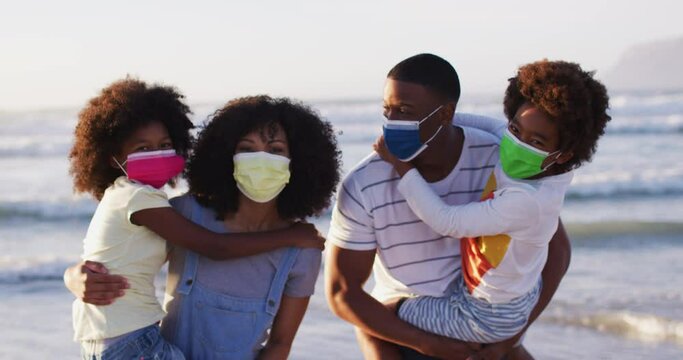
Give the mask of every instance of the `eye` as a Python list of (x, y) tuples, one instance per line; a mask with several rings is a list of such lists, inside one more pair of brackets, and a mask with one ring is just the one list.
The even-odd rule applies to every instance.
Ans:
[(285, 152), (285, 149), (283, 147), (277, 146), (273, 146), (275, 147), (271, 147), (270, 152), (270, 153), (277, 154), (281, 154)]
[(171, 149), (173, 146), (174, 145), (170, 142), (165, 142), (160, 145), (160, 148), (165, 150), (166, 149)]
[(511, 123), (509, 126), (509, 130), (514, 134), (520, 133), (519, 132), (519, 131), (517, 127), (513, 124)]
[(533, 138), (530, 142), (530, 146), (531, 145), (538, 148), (543, 148), (545, 144), (542, 142), (538, 140), (534, 139)]
[(134, 152), (143, 152), (148, 151), (151, 149), (147, 146), (138, 146), (140, 147), (135, 148)]

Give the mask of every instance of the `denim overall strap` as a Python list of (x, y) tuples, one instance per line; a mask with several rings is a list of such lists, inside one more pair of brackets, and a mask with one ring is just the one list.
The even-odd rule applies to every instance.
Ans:
[[(198, 254), (186, 249), (184, 269), (177, 288), (177, 293), (184, 295), (188, 295), (191, 291), (195, 280), (199, 259)], [(201, 225), (201, 211), (200, 207), (196, 201), (192, 201), (192, 208), (190, 220), (196, 224)]]
[(277, 313), (283, 292), (285, 286), (291, 269), (295, 261), (300, 250), (299, 248), (289, 248), (281, 260), (269, 290), (266, 303), (266, 312), (272, 316), (273, 316)]

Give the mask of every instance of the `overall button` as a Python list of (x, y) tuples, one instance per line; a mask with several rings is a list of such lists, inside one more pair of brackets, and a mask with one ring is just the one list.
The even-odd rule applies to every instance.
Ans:
[(192, 285), (193, 281), (193, 279), (190, 279), (186, 280), (186, 285)]
[(271, 299), (272, 300), (268, 300), (268, 305), (272, 307), (273, 305), (274, 307), (276, 303), (275, 301)]

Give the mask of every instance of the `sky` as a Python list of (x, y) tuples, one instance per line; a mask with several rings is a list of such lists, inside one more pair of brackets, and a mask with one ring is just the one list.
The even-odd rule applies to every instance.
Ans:
[(400, 60), (422, 52), (432, 52), (450, 61), (459, 73), (463, 95), (479, 93), (501, 93), (519, 65), (544, 58), (578, 62), (586, 69), (597, 70), (597, 77), (609, 70), (629, 47), (639, 43), (683, 37), (683, 2), (656, 0), (617, 1), (583, 0), (558, 2), (530, 0), (510, 1), (397, 0), (359, 1), (290, 0), (284, 1), (162, 1), (124, 0), (107, 2), (78, 0), (48, 1), (0, 1), (0, 111), (33, 110), (82, 106), (103, 87), (115, 80), (130, 75), (148, 81), (177, 86), (190, 103), (222, 103), (233, 97), (263, 93), (312, 101), (343, 99), (380, 99), (387, 71)]

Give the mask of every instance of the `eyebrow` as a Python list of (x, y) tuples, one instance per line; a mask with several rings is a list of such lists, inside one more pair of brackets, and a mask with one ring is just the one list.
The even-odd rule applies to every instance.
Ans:
[[(413, 108), (415, 106), (409, 103), (401, 102), (397, 104), (392, 106), (405, 107), (409, 107)], [(383, 102), (383, 106), (390, 106), (387, 102)]]
[[(288, 143), (283, 139), (269, 139), (268, 141), (269, 145), (270, 143), (279, 142), (284, 144)], [(247, 138), (243, 138), (238, 141), (239, 142), (246, 142), (254, 144), (255, 142), (256, 141)]]

